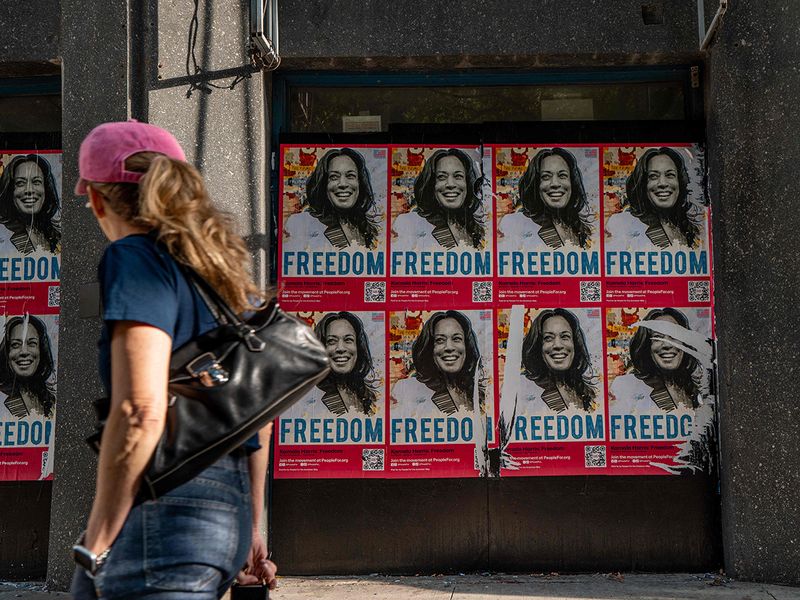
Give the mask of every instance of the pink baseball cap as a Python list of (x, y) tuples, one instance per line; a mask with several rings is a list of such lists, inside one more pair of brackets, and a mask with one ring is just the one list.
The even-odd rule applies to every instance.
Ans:
[(131, 155), (141, 152), (156, 152), (177, 160), (186, 161), (185, 154), (174, 136), (167, 131), (154, 125), (133, 120), (122, 122), (111, 122), (102, 124), (94, 128), (81, 143), (79, 154), (79, 169), (80, 177), (75, 187), (75, 195), (87, 195), (87, 182), (117, 183), (123, 182), (136, 183), (143, 177), (144, 173), (125, 170), (125, 162)]

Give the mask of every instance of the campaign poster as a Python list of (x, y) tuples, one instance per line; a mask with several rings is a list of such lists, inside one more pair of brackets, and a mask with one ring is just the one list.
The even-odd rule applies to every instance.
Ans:
[(609, 387), (610, 468), (618, 474), (669, 474), (687, 472), (713, 472), (716, 449), (713, 334), (711, 309), (707, 307), (638, 307), (620, 308), (607, 308), (606, 324), (607, 352), (607, 372)]
[(276, 429), (275, 478), (306, 478), (323, 476), (329, 478), (383, 477), (384, 473), (386, 408), (385, 395), (385, 311), (316, 311), (295, 313), (296, 317), (313, 328), (318, 338), (323, 342), (331, 362), (331, 373), (309, 393), (281, 416)]
[(604, 321), (600, 308), (526, 308), (516, 304), (512, 309), (498, 309), (498, 367), (500, 395), (500, 415), (498, 424), (500, 443), (501, 476), (562, 475), (606, 473), (606, 464), (595, 459), (606, 454), (606, 432), (604, 378), (605, 347), (603, 338)]
[[(0, 152), (0, 285), (23, 283), (57, 282), (60, 278), (61, 229), (61, 187), (62, 165), (60, 152)], [(38, 291), (46, 290), (47, 286), (34, 285), (31, 289)]]
[(605, 242), (605, 297), (608, 302), (619, 306), (642, 305), (682, 305), (695, 302), (709, 303), (711, 295), (711, 254), (709, 240), (710, 217), (708, 200), (705, 193), (705, 157), (702, 145), (686, 145), (662, 146), (609, 146), (603, 148), (603, 167)]
[(356, 310), (374, 308), (374, 303), (385, 301), (387, 236), (387, 187), (388, 147), (360, 146), (347, 147), (326, 145), (308, 147), (283, 145), (281, 149), (280, 200), (281, 229), (278, 238), (280, 284), (279, 296), (282, 301), (300, 309), (314, 310), (323, 305)]
[(391, 151), (391, 177), (390, 198), (391, 216), (389, 301), (397, 305), (425, 309), (431, 306), (461, 305), (467, 303), (491, 302), (493, 242), (493, 205), (490, 194), (485, 194), (481, 149), (477, 146), (392, 146)]
[(491, 310), (465, 310), (443, 309), (422, 311), (412, 310), (390, 311), (389, 316), (389, 376), (390, 382), (388, 475), (395, 478), (438, 477), (473, 477), (490, 475), (489, 447), (493, 441), (494, 387), (493, 315)]
[(53, 474), (53, 449), (55, 415), (57, 403), (56, 386), (58, 326), (59, 314), (35, 314), (19, 312), (0, 315), (0, 330), (2, 337), (0, 344), (0, 480), (32, 480), (51, 479)]
[(0, 152), (0, 334), (0, 480), (33, 480), (52, 479), (53, 473), (54, 425), (56, 404), (61, 236), (62, 159), (59, 151), (24, 150)]
[(528, 306), (572, 306), (582, 302), (600, 302), (602, 219), (600, 209), (600, 148), (596, 146), (507, 146), (497, 145), (484, 149), (485, 156), (494, 156), (492, 174), (497, 231), (497, 291), (499, 304), (504, 307), (519, 303)]

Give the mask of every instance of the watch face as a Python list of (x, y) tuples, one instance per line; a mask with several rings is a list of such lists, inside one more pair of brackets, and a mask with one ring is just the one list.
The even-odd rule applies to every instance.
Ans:
[(73, 558), (76, 564), (93, 574), (95, 569), (95, 555), (82, 546), (77, 545), (73, 547)]

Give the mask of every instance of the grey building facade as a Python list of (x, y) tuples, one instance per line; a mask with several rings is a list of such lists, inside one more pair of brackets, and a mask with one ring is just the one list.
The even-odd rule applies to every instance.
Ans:
[[(72, 569), (68, 548), (81, 530), (91, 501), (95, 462), (83, 439), (93, 425), (92, 400), (101, 393), (94, 369), (99, 322), (86, 307), (104, 240), (82, 203), (68, 193), (77, 175), (77, 150), (83, 136), (99, 122), (135, 118), (171, 129), (208, 180), (214, 199), (236, 216), (251, 245), (261, 283), (269, 283), (271, 236), (270, 161), (276, 145), (290, 120), (291, 100), (279, 102), (283, 90), (315, 87), (312, 76), (356, 97), (393, 80), (396, 87), (418, 88), (441, 76), (441, 87), (496, 86), (505, 94), (519, 77), (539, 76), (538, 85), (562, 84), (615, 87), (631, 82), (654, 85), (676, 71), (689, 81), (681, 108), (683, 126), (706, 137), (713, 221), (720, 412), (720, 480), (690, 478), (537, 478), (515, 481), (479, 481), (300, 483), (275, 482), (272, 500), (272, 543), (285, 572), (338, 572), (476, 570), (703, 569), (723, 565), (730, 576), (746, 579), (800, 584), (798, 419), (794, 383), (800, 349), (795, 337), (800, 261), (798, 185), (794, 176), (797, 114), (800, 7), (788, 2), (731, 3), (708, 49), (700, 51), (697, 3), (677, 0), (587, 0), (524, 2), (328, 2), (279, 3), (282, 63), (274, 73), (252, 69), (248, 53), (249, 3), (200, 0), (179, 5), (142, 0), (104, 2), (67, 0), (30, 3), (12, 0), (0, 6), (0, 106), (40, 121), (26, 129), (60, 138), (64, 159), (63, 238), (55, 477), (53, 482), (3, 482), (2, 569), (5, 577), (46, 577), (56, 590), (67, 586)], [(704, 29), (719, 6), (706, 0)], [(61, 103), (61, 124), (52, 116), (58, 112), (42, 96)], [(447, 515), (451, 498), (459, 498), (458, 516)], [(0, 139), (13, 131), (0, 117)], [(415, 506), (401, 515), (395, 505)], [(647, 106), (641, 121), (654, 120)], [(337, 501), (345, 492), (355, 503)]]

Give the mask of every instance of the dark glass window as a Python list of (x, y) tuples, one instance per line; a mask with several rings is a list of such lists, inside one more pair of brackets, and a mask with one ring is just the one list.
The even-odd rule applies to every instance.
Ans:
[(0, 133), (55, 132), (61, 132), (61, 112), (62, 104), (60, 95), (28, 95), (0, 96)]
[(686, 117), (683, 85), (675, 80), (666, 82), (565, 85), (534, 85), (423, 87), (325, 87), (297, 86), (289, 88), (289, 132), (343, 132), (346, 117), (365, 116), (380, 116), (380, 129), (385, 132), (390, 124), (413, 123), (426, 124), (580, 120), (585, 121), (652, 120), (681, 120)]

